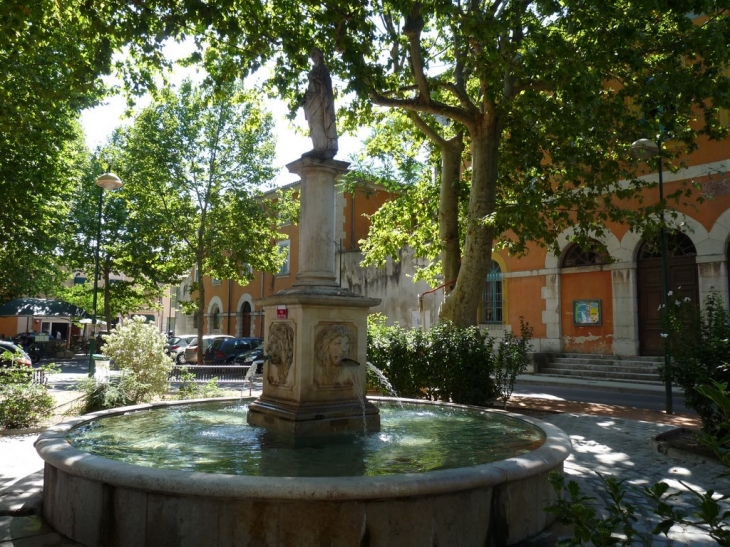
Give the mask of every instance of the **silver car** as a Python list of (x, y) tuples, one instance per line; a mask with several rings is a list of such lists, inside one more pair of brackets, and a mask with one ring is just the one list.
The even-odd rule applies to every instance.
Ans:
[(168, 346), (168, 353), (177, 364), (183, 364), (186, 362), (185, 351), (189, 344), (197, 339), (197, 335), (180, 335), (172, 338)]

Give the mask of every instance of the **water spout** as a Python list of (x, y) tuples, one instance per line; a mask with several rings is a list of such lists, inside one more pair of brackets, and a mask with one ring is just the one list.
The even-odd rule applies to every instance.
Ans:
[(340, 360), (340, 365), (346, 367), (353, 367), (360, 366), (360, 363), (352, 359), (345, 357)]

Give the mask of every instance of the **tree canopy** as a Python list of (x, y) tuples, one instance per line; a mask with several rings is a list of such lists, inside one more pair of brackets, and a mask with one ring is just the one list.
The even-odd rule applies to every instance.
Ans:
[[(259, 188), (273, 180), (275, 172), (272, 166), (275, 148), (271, 132), (273, 120), (255, 97), (236, 84), (198, 87), (186, 81), (179, 89), (165, 88), (155, 102), (140, 112), (124, 136), (120, 173), (125, 179), (124, 197), (129, 213), (127, 225), (132, 236), (128, 253), (140, 274), (168, 261), (179, 276), (194, 267), (198, 275), (249, 282), (253, 270), (277, 272), (282, 260), (276, 244), (278, 219), (275, 204), (262, 200)], [(197, 291), (199, 338), (202, 334), (205, 295), (203, 285), (196, 282), (192, 289)], [(156, 251), (148, 263), (141, 261), (137, 250), (141, 247)]]
[[(193, 0), (160, 0), (114, 3), (69, 1), (62, 6), (46, 0), (2, 6), (6, 32), (0, 40), (0, 59), (5, 67), (13, 67), (14, 50), (27, 51), (32, 62), (34, 39), (47, 32), (54, 50), (70, 58), (54, 64), (48, 89), (28, 81), (29, 96), (40, 96), (48, 105), (55, 90), (69, 113), (98, 97), (98, 76), (112, 70), (112, 51), (128, 50), (125, 64), (128, 88), (138, 91), (151, 83), (152, 68), (164, 65), (160, 48), (167, 38), (194, 37), (201, 48), (189, 61), (202, 60), (215, 83), (232, 81), (271, 60), (270, 90), (297, 105), (308, 67), (307, 54), (314, 44), (323, 50), (340, 98), (348, 99), (344, 128), (367, 124), (390, 109), (402, 112), (440, 151), (441, 179), (439, 219), (451, 219), (449, 226), (440, 226), (439, 239), (445, 270), (457, 270), (457, 281), (441, 313), (459, 324), (471, 324), (495, 243), (517, 253), (525, 249), (528, 240), (549, 244), (568, 226), (576, 226), (578, 239), (600, 236), (607, 222), (624, 221), (639, 225), (658, 206), (625, 207), (645, 183), (633, 179), (636, 165), (627, 159), (628, 144), (640, 136), (673, 140), (678, 145), (664, 152), (669, 166), (678, 167), (674, 160), (695, 149), (699, 138), (725, 138), (728, 129), (718, 122), (718, 110), (730, 106), (730, 85), (727, 74), (730, 34), (728, 0), (695, 0), (608, 2), (601, 0), (520, 0), (430, 1), (368, 0), (362, 2), (298, 0), (255, 1), (221, 0), (213, 5)], [(0, 75), (0, 97), (14, 96), (15, 80)], [(456, 235), (463, 234), (463, 245), (448, 247)], [(453, 216), (465, 210), (461, 225), (455, 227)], [(464, 190), (469, 192), (464, 205), (454, 201)], [(0, 123), (0, 130), (20, 122), (16, 118)], [(459, 189), (447, 197), (444, 192), (454, 187), (458, 177)], [(39, 128), (47, 116), (38, 109)]]
[(524, 250), (529, 240), (550, 244), (568, 226), (575, 227), (579, 240), (602, 235), (607, 222), (645, 223), (656, 205), (633, 209), (626, 206), (645, 184), (635, 178), (636, 163), (630, 160), (627, 147), (640, 136), (672, 140), (676, 145), (665, 153), (668, 165), (679, 166), (674, 160), (695, 149), (699, 138), (723, 138), (728, 132), (718, 121), (718, 110), (730, 106), (730, 85), (726, 71), (730, 25), (727, 1), (634, 2), (493, 0), (460, 3), (436, 0), (427, 2), (373, 1), (352, 5), (347, 2), (275, 4), (301, 24), (295, 36), (284, 36), (282, 51), (289, 55), (290, 64), (280, 63), (272, 84), (292, 97), (300, 68), (296, 54), (309, 40), (326, 50), (329, 68), (344, 81), (342, 91), (356, 96), (350, 110), (352, 124), (368, 119), (377, 106), (404, 111), (440, 147), (463, 132), (467, 146), (463, 176), (469, 190), (458, 278), (442, 309), (442, 316), (461, 324), (473, 324), (483, 282), (490, 266), (492, 248), (497, 243), (516, 253)]

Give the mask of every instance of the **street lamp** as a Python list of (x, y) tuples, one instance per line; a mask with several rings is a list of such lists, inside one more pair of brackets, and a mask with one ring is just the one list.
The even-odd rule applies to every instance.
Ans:
[[(660, 236), (662, 283), (662, 309), (663, 315), (668, 313), (669, 274), (668, 267), (668, 259), (664, 210), (666, 205), (664, 197), (661, 140), (655, 142), (645, 137), (632, 143), (631, 152), (637, 159), (647, 160), (653, 157), (657, 157), (658, 171), (660, 210)], [(668, 339), (664, 343), (664, 354), (665, 370), (667, 374), (665, 381), (665, 408), (667, 414), (673, 414), (671, 375), (669, 375), (671, 358)]]
[(123, 183), (120, 178), (111, 172), (107, 172), (97, 178), (96, 183), (99, 189), (97, 234), (95, 252), (95, 265), (93, 287), (92, 306), (93, 310), (92, 321), (92, 334), (89, 345), (89, 354), (88, 373), (90, 377), (93, 377), (95, 372), (94, 355), (95, 351), (97, 314), (97, 298), (99, 267), (99, 260), (101, 233), (102, 212), (103, 196), (104, 190), (114, 190), (122, 187)]

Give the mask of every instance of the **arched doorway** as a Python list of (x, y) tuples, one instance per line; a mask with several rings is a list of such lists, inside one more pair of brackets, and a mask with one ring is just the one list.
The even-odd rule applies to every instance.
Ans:
[(246, 337), (251, 336), (251, 306), (249, 302), (244, 302), (241, 308), (241, 336)]
[[(664, 346), (662, 337), (661, 312), (663, 284), (660, 237), (643, 241), (637, 256), (637, 281), (639, 325), (639, 349), (641, 355), (664, 355)], [(696, 250), (690, 238), (681, 232), (667, 233), (667, 257), (669, 289), (673, 300), (689, 297), (691, 302), (698, 303), (699, 298), (698, 275), (696, 260)]]

